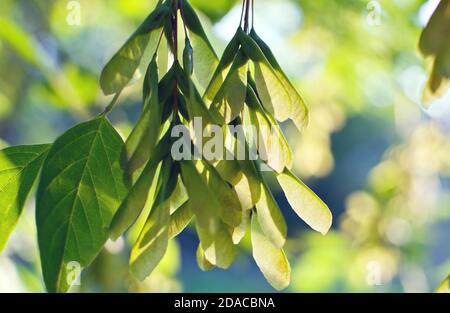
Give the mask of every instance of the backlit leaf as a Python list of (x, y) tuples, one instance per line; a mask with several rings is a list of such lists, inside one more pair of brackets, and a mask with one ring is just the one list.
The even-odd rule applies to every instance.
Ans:
[(124, 145), (122, 139), (104, 116), (76, 126), (58, 138), (50, 150), (43, 166), (42, 175), (37, 194), (36, 218), (39, 244), (44, 280), (49, 292), (65, 292), (69, 289), (67, 265), (76, 262), (82, 267), (86, 267), (95, 257), (101, 249), (108, 238), (108, 229), (113, 216), (128, 191), (124, 177), (124, 173), (120, 165), (120, 155)]
[(28, 197), (51, 145), (35, 145), (31, 146), (18, 146), (4, 149), (0, 151), (0, 252), (3, 250), (11, 233), (16, 225)]

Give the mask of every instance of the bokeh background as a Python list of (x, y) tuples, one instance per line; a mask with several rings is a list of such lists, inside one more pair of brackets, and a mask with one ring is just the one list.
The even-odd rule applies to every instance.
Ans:
[[(420, 33), (438, 4), (436, 0), (256, 0), (256, 29), (271, 46), (283, 67), (306, 99), (311, 109), (311, 124), (301, 135), (288, 123), (283, 125), (295, 153), (295, 170), (328, 204), (334, 215), (334, 226), (327, 236), (314, 233), (291, 211), (282, 193), (276, 195), (289, 225), (289, 238), (286, 249), (292, 268), (292, 282), (287, 292), (418, 292), (433, 291), (450, 271), (450, 91), (427, 110), (423, 109), (422, 93), (431, 65), (417, 50)], [(102, 95), (97, 81), (103, 66), (154, 6), (153, 0), (0, 0), (0, 146), (51, 142), (68, 128), (97, 114), (110, 100)], [(205, 274), (198, 269), (195, 257), (197, 239), (193, 231), (188, 230), (171, 243), (168, 253), (154, 274), (144, 282), (136, 282), (126, 271), (131, 238), (108, 244), (95, 263), (82, 274), (81, 283), (74, 291), (211, 292), (273, 292), (251, 258), (249, 239), (245, 240), (236, 262), (228, 271), (214, 270)], [(43, 292), (34, 223), (34, 206), (32, 198), (6, 249), (0, 256), (0, 291)], [(219, 54), (233, 34), (239, 22), (241, 2), (229, 0), (190, 0), (199, 12)], [(141, 80), (125, 91), (110, 119), (125, 137), (139, 114)], [(79, 4), (81, 9), (80, 25), (70, 25), (68, 17)]]

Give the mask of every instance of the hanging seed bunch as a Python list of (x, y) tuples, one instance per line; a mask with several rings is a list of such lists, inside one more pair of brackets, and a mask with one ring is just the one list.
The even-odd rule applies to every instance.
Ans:
[[(253, 1), (244, 0), (240, 26), (219, 60), (195, 12), (187, 0), (166, 0), (159, 2), (153, 11), (105, 66), (100, 81), (102, 89), (106, 95), (114, 95), (112, 102), (99, 117), (71, 128), (52, 144), (8, 148), (0, 152), (0, 205), (0, 239), (0, 250), (4, 246), (18, 219), (35, 180), (39, 179), (36, 201), (36, 221), (43, 276), (48, 292), (67, 292), (76, 276), (73, 270), (86, 268), (102, 249), (108, 239), (116, 240), (143, 218), (145, 222), (131, 252), (130, 271), (140, 280), (150, 275), (166, 253), (168, 242), (190, 225), (194, 226), (200, 241), (197, 250), (198, 267), (206, 271), (216, 267), (226, 269), (233, 263), (238, 245), (250, 229), (253, 258), (269, 283), (278, 290), (287, 287), (290, 280), (290, 265), (283, 250), (287, 233), (286, 223), (266, 179), (277, 181), (295, 212), (313, 229), (325, 234), (331, 225), (332, 217), (328, 208), (313, 192), (290, 171), (293, 161), (292, 153), (278, 123), (290, 119), (301, 130), (309, 118), (306, 105), (283, 71), (270, 50), (253, 28)], [(114, 108), (123, 89), (132, 81), (142, 64), (147, 67), (143, 84), (143, 102), (141, 115), (125, 143), (106, 117)], [(205, 150), (212, 145), (201, 143), (219, 132), (225, 140), (211, 150), (224, 153), (227, 157), (207, 158)], [(242, 131), (230, 132), (231, 127)]]
[[(331, 215), (326, 205), (289, 170), (292, 165), (292, 153), (277, 122), (291, 119), (300, 130), (307, 121), (308, 111), (302, 99), (281, 69), (270, 49), (249, 25), (251, 1), (244, 2), (241, 25), (225, 50), (202, 97), (196, 87), (205, 69), (211, 69), (215, 55), (195, 13), (187, 1), (167, 1), (160, 4), (151, 16), (159, 21), (156, 25), (161, 25), (174, 59), (171, 67), (159, 81), (156, 52), (149, 66), (144, 83), (144, 109), (140, 120), (126, 143), (127, 169), (130, 175), (144, 167), (114, 218), (111, 227), (111, 238), (116, 239), (133, 224), (145, 206), (152, 182), (156, 181), (156, 194), (149, 217), (131, 253), (131, 271), (142, 280), (150, 274), (165, 254), (169, 240), (178, 235), (192, 220), (200, 240), (197, 252), (198, 264), (205, 271), (215, 267), (227, 268), (232, 264), (236, 254), (236, 247), (250, 227), (254, 258), (268, 281), (277, 289), (285, 288), (289, 284), (290, 266), (282, 249), (286, 240), (287, 227), (283, 217), (261, 171), (264, 164), (272, 170), (294, 210), (314, 229), (326, 234), (331, 224)], [(201, 137), (208, 125), (220, 125), (226, 136), (232, 136), (226, 130), (227, 124), (242, 125), (244, 129), (253, 127), (257, 131), (240, 141), (236, 137), (231, 147), (241, 144), (248, 151), (255, 146), (259, 157), (251, 161), (247, 152), (243, 159), (207, 160), (202, 155), (196, 160), (191, 154), (182, 160), (175, 160), (171, 154), (174, 141), (168, 135), (173, 133), (173, 128), (181, 124), (192, 130), (194, 118), (201, 118), (203, 125)], [(177, 41), (176, 37), (178, 10), (185, 29), (184, 47), (182, 55), (182, 65), (178, 62)], [(122, 50), (131, 51), (127, 43)], [(106, 78), (106, 86), (112, 81)], [(123, 88), (122, 81), (117, 87)], [(199, 147), (193, 142), (194, 149)]]

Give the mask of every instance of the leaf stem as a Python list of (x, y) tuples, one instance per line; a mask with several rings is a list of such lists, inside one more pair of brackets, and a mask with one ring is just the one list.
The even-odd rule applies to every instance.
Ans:
[(115, 94), (112, 100), (108, 106), (105, 109), (99, 116), (104, 116), (108, 114), (112, 111), (116, 104), (119, 98), (122, 91), (121, 89), (120, 91)]
[(252, 0), (247, 0), (245, 4), (245, 9), (244, 26), (244, 30), (247, 34), (249, 31), (249, 26), (250, 8), (250, 1)]
[(158, 51), (163, 37), (164, 35), (164, 30), (162, 30), (157, 44), (155, 52), (153, 58), (154, 58), (158, 55)]
[(245, 8), (246, 2), (246, 0), (243, 0), (242, 8), (241, 13), (240, 22), (239, 26), (242, 27), (244, 15)]
[[(179, 0), (173, 0), (172, 15), (173, 20), (172, 21), (172, 32), (173, 32), (172, 36), (174, 51), (173, 50), (174, 63), (179, 61), (178, 60), (178, 18)], [(175, 82), (173, 92), (173, 109), (174, 117), (175, 119), (178, 115), (178, 83), (176, 79), (175, 78)]]
[(251, 29), (254, 29), (254, 25), (255, 13), (255, 0), (251, 0), (252, 2), (252, 18), (251, 25)]
[(180, 0), (180, 8), (179, 8), (183, 22), (183, 26), (186, 39), (187, 38), (189, 38), (189, 36), (186, 25), (186, 19), (184, 13), (184, 0)]

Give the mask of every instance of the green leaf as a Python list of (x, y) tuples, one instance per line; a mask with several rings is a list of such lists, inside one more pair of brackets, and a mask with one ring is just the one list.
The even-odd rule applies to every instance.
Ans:
[(237, 54), (240, 46), (238, 37), (236, 33), (229, 43), (225, 49), (218, 65), (206, 90), (203, 98), (208, 108), (211, 104), (218, 92), (222, 86), (226, 77)]
[[(247, 35), (243, 31), (239, 31), (239, 38), (243, 49), (247, 55), (253, 62), (254, 67), (253, 72), (256, 84), (258, 95), (265, 109), (274, 116), (277, 120), (282, 122), (291, 118), (299, 130), (302, 130), (307, 123), (308, 115), (308, 110), (303, 100), (282, 71), (273, 68), (273, 67), (263, 52), (254, 39)], [(273, 63), (275, 59), (271, 57)]]
[(115, 94), (119, 92), (130, 82), (139, 66), (154, 30), (161, 28), (164, 21), (170, 12), (170, 8), (166, 5), (159, 5), (145, 20), (107, 64), (102, 71), (100, 81), (101, 87), (105, 95)]
[(22, 212), (24, 206), (44, 161), (51, 145), (35, 145), (31, 146), (19, 146), (7, 148), (0, 151), (0, 252), (3, 250), (11, 233), (15, 227)]
[(287, 258), (283, 250), (273, 245), (271, 241), (265, 236), (258, 222), (259, 218), (252, 216), (252, 222), (251, 233), (252, 251), (254, 259), (267, 281), (276, 289), (280, 290), (284, 289), (289, 286), (291, 269)]
[(236, 57), (230, 70), (224, 82), (210, 105), (210, 110), (220, 124), (227, 124), (232, 121), (241, 113), (246, 99), (247, 91), (248, 58), (241, 52), (239, 52)]
[(437, 293), (450, 293), (450, 274), (440, 285), (436, 290)]
[(120, 155), (124, 145), (120, 136), (104, 116), (76, 126), (58, 138), (50, 150), (43, 166), (42, 175), (37, 194), (36, 218), (39, 244), (43, 274), (45, 283), (49, 292), (65, 292), (69, 289), (67, 265), (71, 262), (78, 262), (83, 268), (89, 265), (102, 248), (108, 237), (108, 229), (113, 216), (128, 191), (127, 185), (123, 178), (125, 174), (120, 165)]
[(210, 263), (215, 266), (219, 268), (226, 269), (230, 267), (234, 260), (236, 255), (236, 248), (232, 240), (231, 235), (227, 228), (223, 223), (219, 222), (217, 230), (215, 233), (212, 233), (207, 230), (203, 229), (198, 223), (196, 224), (197, 232), (199, 236), (201, 246), (204, 252), (205, 259)]
[(313, 229), (323, 234), (326, 234), (331, 226), (332, 222), (332, 215), (329, 209), (325, 203), (297, 177), (292, 172), (287, 169), (282, 173), (277, 175), (277, 179), (281, 186), (290, 204), (299, 217), (307, 223)]
[(263, 178), (261, 176), (262, 186), (262, 190), (260, 199), (256, 205), (258, 220), (261, 227), (267, 238), (269, 238), (274, 245), (279, 248), (283, 247), (286, 241), (287, 229), (286, 223), (283, 216), (273, 195)]
[(173, 238), (179, 235), (189, 224), (192, 220), (194, 216), (194, 214), (190, 206), (190, 205), (189, 201), (186, 201), (183, 205), (173, 212), (170, 217), (169, 234), (169, 238)]
[(197, 262), (200, 269), (205, 272), (208, 271), (212, 270), (214, 267), (214, 265), (209, 262), (206, 258), (204, 254), (203, 248), (202, 248), (201, 244), (199, 244), (196, 254)]
[(144, 208), (148, 200), (148, 196), (150, 188), (155, 178), (155, 174), (157, 171), (158, 165), (163, 158), (169, 153), (170, 147), (168, 138), (166, 136), (158, 145), (152, 158), (148, 162), (137, 180), (115, 214), (110, 226), (110, 238), (115, 240), (121, 236), (128, 228), (132, 226)]
[(128, 174), (131, 176), (139, 169), (146, 164), (150, 157), (160, 135), (160, 131), (162, 122), (162, 108), (159, 101), (158, 82), (158, 72), (156, 60), (154, 59), (149, 66), (145, 80), (144, 86), (147, 86), (147, 92), (144, 92), (145, 101), (144, 106), (144, 110), (135, 127), (132, 131), (126, 142), (124, 152), (124, 166), (126, 169)]
[(288, 143), (277, 123), (269, 113), (264, 111), (253, 89), (249, 85), (247, 97), (247, 102), (248, 106), (244, 109), (244, 114), (250, 116), (245, 121), (251, 124), (246, 127), (255, 126), (256, 128), (256, 134), (253, 135), (257, 140), (257, 149), (262, 160), (266, 162), (268, 166), (278, 172), (282, 172), (285, 167), (291, 168), (293, 163), (293, 157), (292, 152)]
[(171, 160), (166, 159), (163, 164), (158, 185), (158, 195), (156, 201), (153, 206), (149, 216), (132, 250), (130, 258), (130, 270), (137, 279), (143, 280), (151, 274), (164, 256), (168, 247), (169, 235), (170, 209), (168, 200), (171, 193), (169, 181), (172, 177), (171, 173), (173, 169)]
[(211, 44), (208, 39), (206, 34), (196, 13), (188, 1), (183, 1), (183, 16), (185, 24), (189, 31), (191, 43), (193, 47), (194, 75), (198, 81), (200, 86), (206, 88), (219, 61), (217, 56)]
[(279, 78), (283, 84), (287, 92), (290, 99), (291, 112), (289, 116), (294, 122), (297, 128), (301, 130), (308, 124), (309, 110), (305, 102), (282, 69), (268, 45), (258, 36), (254, 29), (250, 33), (250, 37), (256, 42), (262, 51)]

